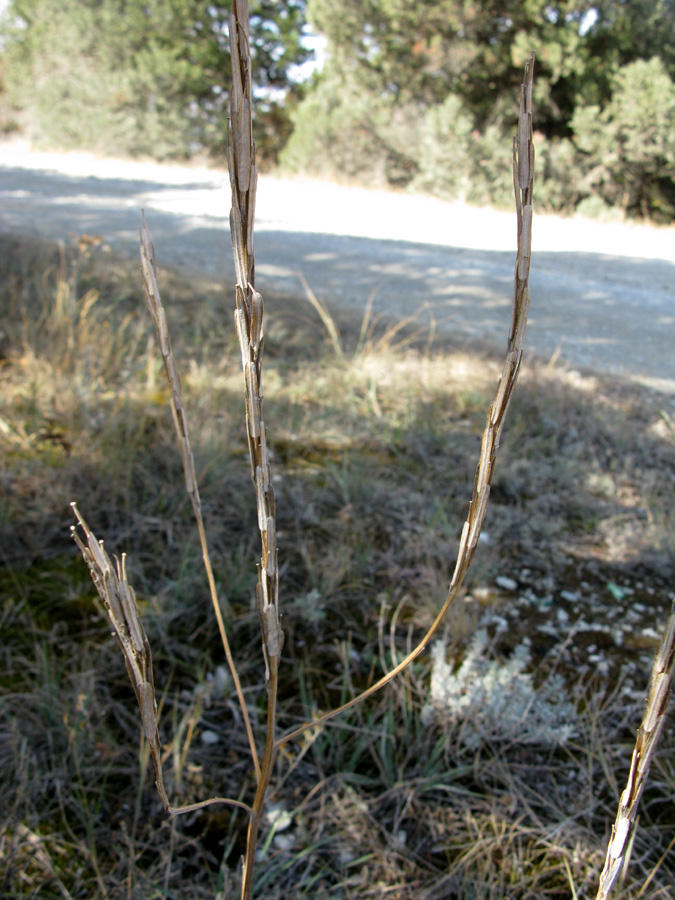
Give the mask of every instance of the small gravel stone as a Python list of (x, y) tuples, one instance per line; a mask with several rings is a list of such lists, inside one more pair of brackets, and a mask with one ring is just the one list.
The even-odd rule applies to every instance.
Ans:
[(275, 847), (281, 851), (286, 851), (290, 850), (295, 842), (295, 836), (292, 834), (275, 834), (273, 841)]
[(500, 575), (495, 578), (496, 585), (504, 590), (511, 591), (516, 591), (518, 584), (514, 579), (504, 575)]

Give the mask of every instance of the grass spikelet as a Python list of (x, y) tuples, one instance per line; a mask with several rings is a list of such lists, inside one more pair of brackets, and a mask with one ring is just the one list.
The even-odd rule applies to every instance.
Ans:
[(675, 606), (674, 602), (660, 646), (655, 654), (644, 716), (639, 727), (627, 782), (621, 796), (607, 851), (606, 859), (600, 878), (596, 900), (607, 900), (612, 889), (627, 859), (636, 822), (637, 807), (644, 788), (655, 751), (666, 720), (666, 714), (670, 697), (675, 659)]
[(102, 600), (113, 629), (113, 634), (124, 655), (127, 671), (138, 702), (145, 737), (148, 742), (155, 767), (158, 791), (166, 812), (175, 815), (192, 812), (215, 803), (223, 803), (236, 806), (249, 811), (249, 807), (242, 802), (218, 797), (180, 807), (174, 807), (170, 804), (164, 783), (161, 759), (161, 748), (157, 722), (157, 712), (151, 651), (148, 640), (139, 615), (135, 593), (127, 578), (125, 553), (120, 559), (116, 558), (114, 567), (104, 548), (102, 541), (98, 541), (74, 503), (70, 503), (84, 536), (84, 542), (79, 534), (76, 526), (72, 526), (71, 533), (90, 571), (93, 582)]

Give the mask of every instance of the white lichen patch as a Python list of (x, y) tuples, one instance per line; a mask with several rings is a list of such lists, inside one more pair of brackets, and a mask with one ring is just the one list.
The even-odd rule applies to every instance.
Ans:
[(502, 662), (490, 657), (488, 636), (486, 630), (478, 630), (461, 664), (455, 671), (455, 660), (446, 660), (446, 648), (443, 642), (436, 642), (431, 651), (433, 661), (430, 688), (430, 701), (422, 712), (426, 724), (434, 720), (445, 726), (459, 726), (459, 740), (471, 750), (487, 741), (508, 741), (521, 744), (562, 745), (575, 733), (576, 707), (569, 701), (563, 678), (555, 675), (536, 688), (531, 674), (526, 671), (531, 659), (529, 650), (525, 643), (518, 645), (510, 658)]

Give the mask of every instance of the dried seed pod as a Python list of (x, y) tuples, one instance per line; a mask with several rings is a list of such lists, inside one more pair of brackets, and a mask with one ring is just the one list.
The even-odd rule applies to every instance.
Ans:
[(156, 701), (152, 687), (149, 683), (145, 683), (140, 686), (140, 704), (143, 726), (146, 738), (151, 746), (159, 742), (159, 737), (157, 727), (157, 706)]
[(237, 21), (234, 12), (230, 15), (229, 24), (229, 33), (230, 53), (232, 76), (232, 86), (231, 90), (232, 104), (238, 104), (243, 101), (244, 95), (242, 81), (242, 75), (240, 67), (239, 55), (237, 51), (238, 45), (237, 35), (238, 31)]
[(265, 513), (266, 513), (265, 491), (262, 470), (260, 466), (256, 466), (255, 482), (257, 498), (258, 518), (258, 523), (261, 534), (265, 533), (267, 529), (267, 524), (268, 518)]
[(266, 493), (270, 487), (269, 459), (269, 455), (266, 442), (266, 431), (264, 421), (260, 420), (260, 454), (261, 467), (263, 475), (263, 482)]
[(259, 393), (256, 367), (254, 362), (247, 362), (245, 372), (246, 378), (247, 398), (250, 418), (249, 425), (252, 437), (259, 438), (260, 434), (260, 398)]
[(271, 579), (276, 576), (276, 528), (274, 518), (268, 516), (267, 523), (267, 551), (266, 568)]
[(254, 235), (255, 213), (257, 193), (257, 178), (258, 174), (257, 167), (255, 163), (255, 142), (252, 140), (252, 159), (250, 180), (248, 190), (248, 203), (246, 212), (247, 232), (246, 238), (250, 258), (253, 259), (254, 253)]
[(235, 141), (235, 153), (238, 152), (239, 164), (237, 172), (240, 191), (244, 194), (249, 190), (251, 171), (251, 112), (249, 100), (245, 98), (238, 111), (238, 126)]
[[(529, 144), (531, 129), (531, 120), (530, 115), (521, 115), (519, 126), (517, 146), (518, 146), (518, 182), (520, 190), (525, 190), (530, 182), (531, 176)], [(525, 87), (522, 92), (525, 94)]]

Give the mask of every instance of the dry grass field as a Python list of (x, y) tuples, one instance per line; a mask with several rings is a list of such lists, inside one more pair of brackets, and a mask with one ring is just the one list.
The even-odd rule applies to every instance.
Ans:
[[(527, 358), (509, 412), (479, 553), (440, 639), (398, 680), (366, 703), (281, 749), (273, 775), (253, 888), (258, 897), (560, 900), (593, 898), (644, 704), (652, 656), (673, 598), (675, 412), (669, 397), (595, 374)], [(11, 898), (189, 898), (234, 896), (247, 823), (240, 811), (218, 806), (169, 820), (163, 813), (129, 680), (86, 569), (69, 535), (74, 499), (110, 554), (124, 552), (154, 656), (163, 760), (169, 795), (183, 805), (213, 794), (250, 798), (256, 779), (215, 624), (151, 324), (143, 302), (138, 267), (81, 239), (62, 247), (4, 237), (0, 242), (0, 403), (0, 606), (3, 664), (0, 680), (1, 896)], [(445, 596), (471, 491), (485, 414), (501, 367), (490, 347), (456, 345), (427, 329), (335, 318), (333, 339), (304, 297), (266, 297), (265, 409), (277, 514), (282, 623), (286, 636), (279, 676), (279, 722), (285, 729), (341, 702), (379, 678), (427, 630)], [(223, 288), (164, 269), (159, 247), (160, 284), (182, 379), (204, 516), (223, 611), (256, 733), (264, 727), (264, 672), (254, 595), (259, 538), (242, 409), (241, 358)], [(622, 898), (671, 900), (675, 873), (675, 733), (670, 718), (643, 799)]]

